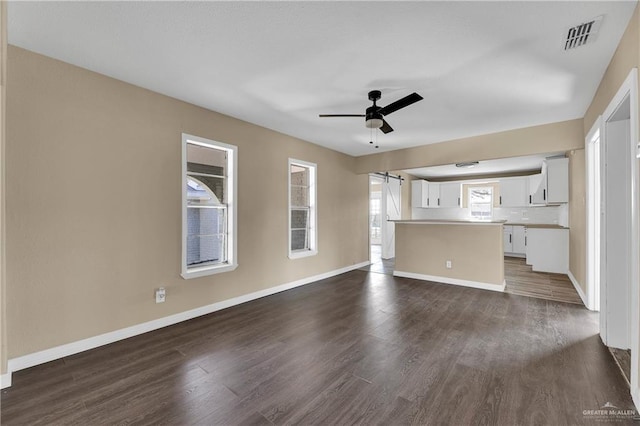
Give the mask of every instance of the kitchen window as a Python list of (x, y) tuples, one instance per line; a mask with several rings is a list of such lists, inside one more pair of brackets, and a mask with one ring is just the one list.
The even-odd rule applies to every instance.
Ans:
[(182, 277), (188, 279), (233, 270), (237, 267), (236, 237), (237, 233), (236, 216), (237, 147), (206, 139), (184, 134), (182, 140), (183, 155), (182, 214), (183, 218), (182, 235)]
[(468, 201), (470, 213), (472, 218), (475, 219), (488, 220), (492, 218), (493, 198), (493, 187), (488, 186), (486, 187), (471, 187), (468, 191)]
[(316, 177), (316, 164), (290, 159), (288, 163), (289, 177), (288, 185), (289, 189), (289, 252), (288, 256), (292, 259), (309, 256), (317, 254), (317, 246)]

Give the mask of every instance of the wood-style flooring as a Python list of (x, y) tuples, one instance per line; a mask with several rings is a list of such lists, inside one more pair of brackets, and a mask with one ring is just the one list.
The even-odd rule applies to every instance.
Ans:
[(631, 376), (630, 372), (631, 368), (631, 355), (630, 350), (626, 350), (614, 348), (609, 347), (609, 349), (618, 366), (620, 370), (624, 376), (627, 382), (630, 382), (630, 378)]
[(519, 295), (582, 305), (584, 304), (567, 275), (563, 274), (557, 274), (533, 271), (531, 266), (527, 265), (524, 258), (509, 257), (505, 257), (505, 279), (506, 283), (505, 292)]
[(246, 425), (257, 424), (342, 425), (346, 424), (379, 425), (413, 424), (492, 425), (540, 424), (558, 425), (601, 424), (613, 419), (593, 419), (584, 410), (597, 410), (609, 403), (621, 409), (634, 409), (627, 385), (610, 354), (598, 336), (598, 315), (578, 305), (403, 278), (357, 270), (109, 345), (15, 373), (12, 387), (1, 391), (1, 421), (3, 425), (64, 424), (99, 425), (103, 424)]
[(370, 265), (361, 268), (361, 270), (390, 275), (392, 275), (394, 270), (395, 262), (395, 258), (387, 259), (382, 259), (382, 250), (380, 245), (371, 245), (370, 250), (370, 255), (371, 261)]

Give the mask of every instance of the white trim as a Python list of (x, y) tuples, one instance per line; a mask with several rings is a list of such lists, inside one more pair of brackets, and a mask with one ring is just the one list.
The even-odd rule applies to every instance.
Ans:
[[(181, 263), (181, 276), (185, 279), (196, 278), (235, 270), (238, 266), (237, 251), (237, 170), (237, 154), (238, 150), (236, 146), (191, 135), (182, 132), (182, 186), (181, 190), (182, 216), (181, 244), (182, 248)], [(224, 150), (227, 154), (228, 169), (226, 178), (227, 183), (227, 262), (223, 264), (192, 268), (187, 268), (187, 249), (186, 245), (187, 223), (187, 202), (186, 198), (187, 174), (187, 143), (213, 149)]]
[(570, 270), (567, 273), (567, 274), (570, 280), (580, 297), (583, 303), (587, 309), (591, 310), (595, 310), (587, 303), (588, 299), (578, 282)]
[[(640, 203), (637, 160), (635, 154), (638, 141), (638, 69), (633, 67), (602, 115), (603, 123), (601, 137), (605, 144), (607, 143), (606, 124), (628, 95), (630, 106), (630, 127), (629, 137), (630, 141), (629, 152), (630, 169), (631, 177), (630, 188), (631, 206), (630, 217), (631, 235), (629, 251), (631, 292), (630, 297), (630, 331), (631, 367), (630, 387), (633, 396), (635, 390), (640, 389), (640, 380), (638, 368), (640, 361), (640, 291), (639, 287), (640, 275), (639, 255), (640, 235), (640, 221), (638, 210)], [(603, 309), (601, 305), (601, 319), (607, 306)], [(601, 304), (606, 304), (605, 300), (601, 300)], [(606, 228), (601, 232), (606, 234)]]
[(12, 374), (11, 372), (7, 372), (7, 373), (0, 375), (0, 389), (3, 389), (11, 386), (12, 382)]
[(302, 251), (298, 251), (292, 252), (287, 256), (291, 259), (295, 259), (313, 256), (318, 254), (317, 250), (304, 250)]
[[(317, 209), (317, 164), (297, 159), (289, 158), (287, 171), (288, 179), (288, 208), (287, 212), (288, 220), (288, 259), (297, 259), (316, 255), (318, 252), (318, 232)], [(309, 250), (291, 251), (291, 173), (291, 165), (307, 168), (309, 169), (309, 233)]]
[(499, 292), (504, 292), (506, 285), (506, 280), (501, 284), (496, 284), (481, 282), (465, 280), (453, 278), (437, 276), (401, 271), (394, 271), (393, 274), (395, 276), (430, 281), (438, 283), (450, 284), (455, 285)]
[(2, 387), (11, 386), (11, 374), (14, 372), (75, 354), (148, 332), (241, 304), (338, 275), (370, 265), (369, 260), (356, 264), (273, 287), (190, 310), (100, 335), (11, 359), (8, 362), (7, 374), (2, 375)]
[[(587, 230), (586, 241), (587, 245), (586, 256), (586, 289), (588, 296), (586, 302), (583, 297), (583, 301), (588, 309), (598, 311), (600, 310), (600, 286), (596, 284), (600, 282), (601, 246), (600, 237), (601, 233), (595, 229), (601, 230), (601, 216), (600, 185), (596, 186), (593, 182), (596, 178), (601, 183), (602, 163), (603, 157), (600, 152), (603, 134), (602, 125), (602, 116), (598, 116), (585, 140), (585, 169), (587, 220)], [(595, 202), (599, 205), (597, 215), (593, 208)], [(597, 159), (597, 166), (593, 166)]]
[(632, 399), (637, 411), (640, 406), (640, 388), (636, 387), (636, 388), (631, 387), (631, 393)]

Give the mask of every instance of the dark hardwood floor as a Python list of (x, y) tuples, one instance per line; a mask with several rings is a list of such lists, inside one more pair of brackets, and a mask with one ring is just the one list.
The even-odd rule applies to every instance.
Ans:
[(621, 409), (633, 409), (629, 390), (612, 357), (597, 335), (597, 315), (578, 305), (401, 278), (358, 270), (36, 367), (14, 373), (12, 387), (2, 391), (1, 420), (3, 425), (42, 424), (149, 424), (204, 425), (295, 424), (308, 425), (365, 424), (495, 424), (504, 425), (527, 424), (600, 424), (612, 420), (589, 417), (584, 410), (596, 410), (609, 403)]
[(539, 272), (533, 271), (531, 266), (527, 265), (524, 258), (509, 257), (505, 257), (505, 279), (506, 283), (505, 292), (525, 296), (576, 304), (583, 305), (582, 300), (570, 280), (566, 274), (562, 274)]
[(395, 258), (387, 259), (382, 259), (382, 250), (380, 245), (371, 245), (370, 250), (371, 264), (360, 269), (361, 270), (392, 275), (394, 270), (395, 262)]

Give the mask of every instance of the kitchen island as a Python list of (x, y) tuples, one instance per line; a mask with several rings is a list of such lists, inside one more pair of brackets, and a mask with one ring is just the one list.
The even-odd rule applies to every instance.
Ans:
[(395, 222), (395, 263), (394, 276), (411, 278), (503, 292), (505, 287), (504, 272), (503, 221), (463, 221), (441, 220), (400, 220)]

